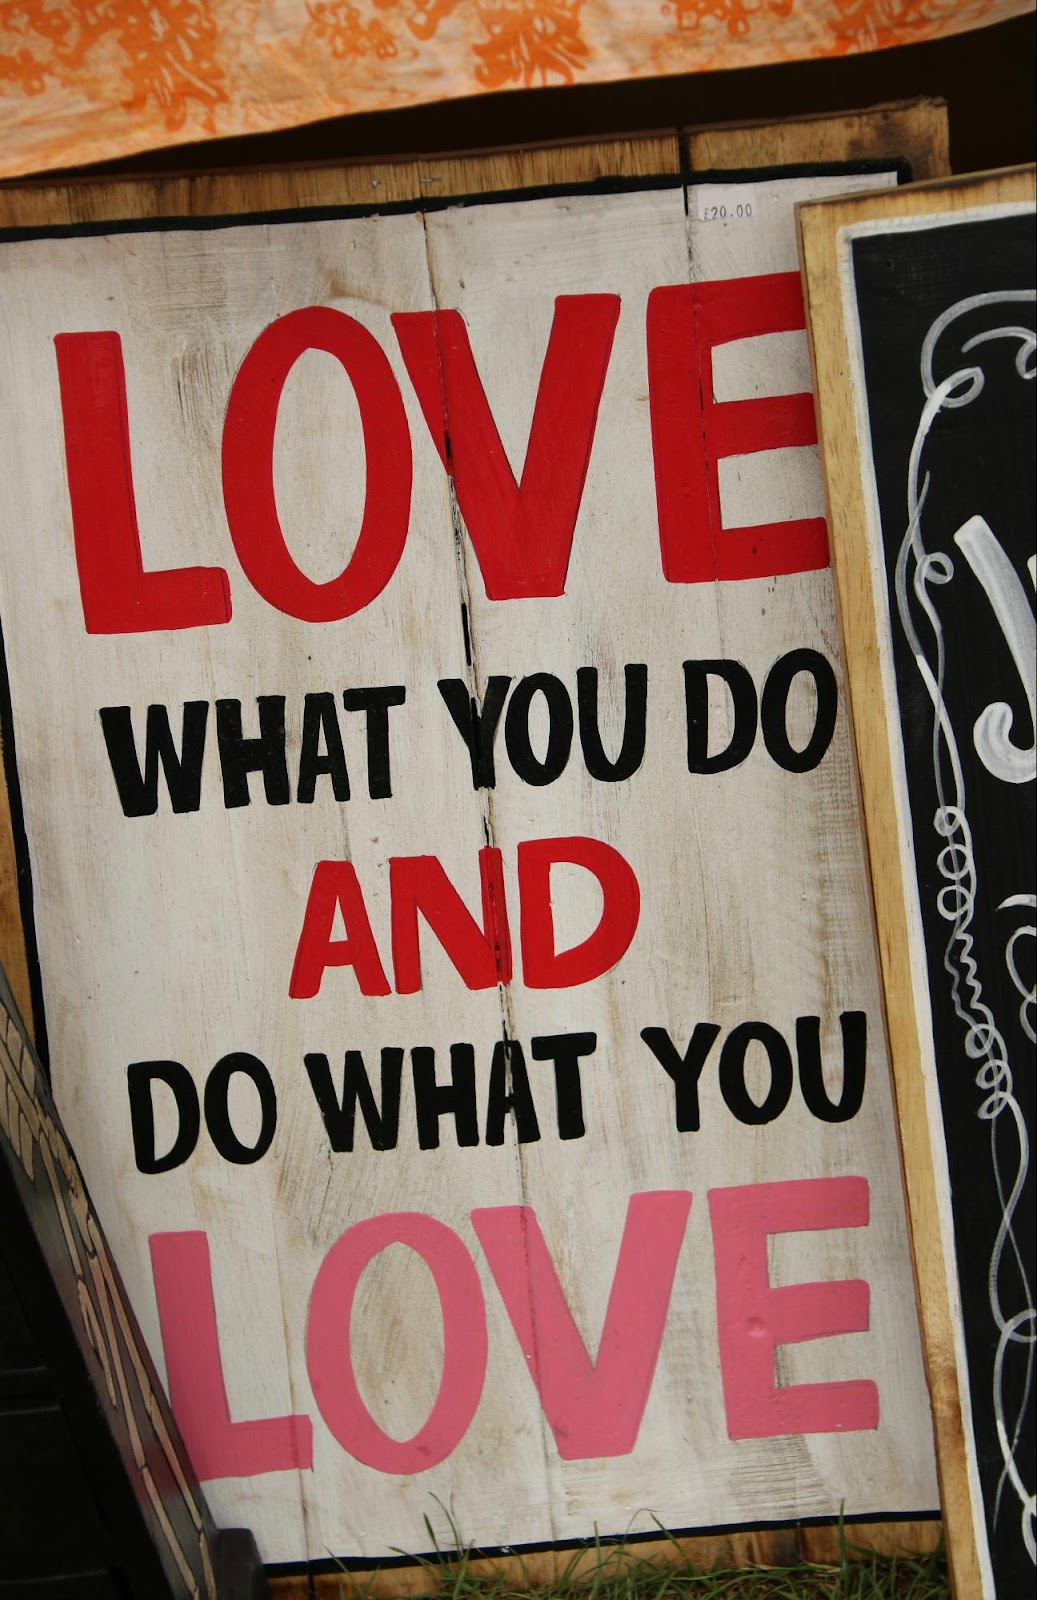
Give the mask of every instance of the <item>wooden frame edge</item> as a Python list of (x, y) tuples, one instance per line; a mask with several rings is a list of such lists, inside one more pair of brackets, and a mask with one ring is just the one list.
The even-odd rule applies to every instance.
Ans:
[[(853, 221), (939, 213), (968, 204), (986, 205), (1026, 197), (1005, 192), (1021, 179), (1029, 183), (1029, 199), (1035, 194), (1033, 166), (951, 180), (944, 179), (858, 197), (808, 202), (797, 206), (797, 224), (838, 610), (846, 660), (851, 716), (871, 877), (916, 1290), (933, 1419), (944, 1522), (953, 1591), (960, 1600), (982, 1595), (982, 1577), (973, 1532), (973, 1498), (966, 1459), (953, 1331), (953, 1313), (944, 1266), (940, 1219), (922, 1066), (922, 1038), (910, 988), (900, 978), (910, 965), (908, 893), (901, 875), (896, 795), (878, 643), (879, 624), (871, 576), (861, 447), (850, 387), (851, 356), (839, 292), (841, 229)], [(958, 207), (939, 204), (954, 195)]]

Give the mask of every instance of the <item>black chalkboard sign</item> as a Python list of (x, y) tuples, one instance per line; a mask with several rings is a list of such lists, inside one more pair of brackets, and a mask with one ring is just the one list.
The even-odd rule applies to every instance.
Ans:
[[(888, 847), (895, 839), (902, 878), (904, 943), (885, 935), (883, 891), (876, 886), (895, 1064), (898, 1014), (910, 990), (928, 1118), (939, 1237), (915, 1241), (915, 1252), (943, 1258), (953, 1351), (928, 1352), (935, 1412), (941, 1411), (940, 1364), (956, 1367), (976, 1571), (984, 1596), (1014, 1597), (1030, 1591), (1034, 1575), (1035, 1340), (1037, 1336), (1033, 1146), (1035, 1127), (1035, 829), (1037, 625), (1035, 621), (1035, 261), (1033, 204), (969, 205), (934, 215), (930, 212), (851, 220), (852, 206), (842, 207), (836, 231), (860, 464), (858, 526), (867, 529), (866, 553), (843, 554), (843, 622), (852, 631), (861, 609), (852, 589), (870, 587), (875, 671), (867, 692), (881, 686), (888, 744), (882, 753), (895, 818), (880, 848), (875, 783), (870, 817), (873, 876), (891, 874)], [(824, 449), (833, 503), (833, 539), (839, 568), (837, 421), (831, 417)], [(874, 705), (862, 710), (861, 768), (878, 761)], [(856, 713), (864, 688), (853, 662), (864, 646), (859, 636), (848, 649)], [(820, 327), (814, 325), (820, 407), (826, 409)], [(918, 1265), (923, 1298), (928, 1264)]]
[(1031, 1148), (1035, 1128), (1034, 1013), (1035, 802), (1033, 553), (1035, 520), (1035, 268), (1033, 216), (1024, 214), (900, 232), (856, 238), (852, 258), (871, 442), (887, 576), (892, 648), (932, 1015), (933, 1042), (948, 1169), (975, 1452), (997, 1593), (1016, 1596), (1033, 1573), (1035, 1207)]

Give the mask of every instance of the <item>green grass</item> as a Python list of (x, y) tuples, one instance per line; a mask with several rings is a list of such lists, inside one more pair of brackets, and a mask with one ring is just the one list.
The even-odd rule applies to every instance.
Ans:
[(598, 1570), (562, 1579), (550, 1585), (526, 1587), (511, 1574), (491, 1579), (471, 1577), (462, 1567), (443, 1572), (432, 1568), (426, 1594), (436, 1600), (946, 1600), (950, 1593), (943, 1560), (936, 1555), (917, 1558), (884, 1558), (872, 1556), (830, 1567), (803, 1564), (792, 1568), (717, 1569), (700, 1573), (690, 1565), (657, 1566), (645, 1561), (629, 1561), (621, 1571), (610, 1570), (607, 1562)]
[[(604, 1544), (576, 1553), (560, 1576), (551, 1585), (525, 1581), (521, 1557), (513, 1557), (504, 1571), (490, 1572), (458, 1541), (436, 1561), (422, 1561), (428, 1583), (420, 1592), (430, 1600), (949, 1600), (950, 1592), (943, 1550), (920, 1556), (879, 1556), (847, 1545), (840, 1530), (840, 1559), (835, 1565), (802, 1564), (790, 1567), (695, 1568), (674, 1541), (666, 1566), (637, 1554), (638, 1545)], [(341, 1595), (374, 1595), (378, 1587), (342, 1585)]]

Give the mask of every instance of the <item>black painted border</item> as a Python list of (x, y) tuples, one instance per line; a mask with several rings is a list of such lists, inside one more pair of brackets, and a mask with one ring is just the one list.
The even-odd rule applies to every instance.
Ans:
[[(507, 190), (478, 192), (465, 195), (427, 195), (418, 199), (343, 206), (322, 206), (211, 215), (178, 215), (102, 221), (0, 228), (0, 244), (37, 239), (105, 236), (151, 232), (216, 231), (239, 226), (264, 226), (377, 218), (556, 198), (589, 197), (684, 189), (687, 212), (687, 190), (706, 184), (734, 184), (778, 181), (797, 178), (846, 177), (895, 173), (898, 185), (911, 180), (911, 166), (905, 159), (883, 159), (797, 164), (769, 167), (693, 171), (682, 164), (681, 170), (655, 176), (632, 177), (604, 176), (578, 184), (547, 184)], [(110, 185), (120, 181), (115, 177), (101, 181)], [(133, 179), (138, 184), (149, 180)]]
[[(121, 221), (0, 229), (0, 244), (38, 239), (87, 237), (156, 232), (216, 231), (234, 227), (279, 225), (372, 218), (546, 199), (681, 190), (688, 213), (688, 190), (708, 183), (743, 184), (799, 178), (895, 173), (898, 185), (912, 180), (911, 164), (899, 158), (696, 171), (684, 167), (686, 144), (681, 138), (682, 171), (670, 174), (633, 178), (603, 177), (584, 184), (549, 185), (460, 196), (442, 196), (364, 206), (320, 207), (214, 216), (128, 219)], [(840, 1526), (846, 1519), (861, 1524), (940, 1520), (939, 1508), (922, 1511), (832, 1515), (779, 1521), (756, 1521), (595, 1536), (591, 1538), (468, 1548), (468, 1559), (487, 1559), (653, 1542), (663, 1539), (720, 1536), (727, 1534)], [(18, 778), (6, 651), (0, 622), (0, 738), (10, 800), (21, 905), (38, 1053), (49, 1082), (50, 1072), (45, 1013), (33, 910), (32, 870)], [(273, 1577), (445, 1564), (457, 1559), (458, 1551), (400, 1554), (380, 1558), (346, 1557), (266, 1565), (264, 1572)], [(119, 182), (117, 175), (103, 181)]]
[(657, 1529), (555, 1541), (538, 1541), (500, 1546), (463, 1546), (459, 1549), (375, 1557), (335, 1557), (309, 1562), (271, 1563), (263, 1568), (270, 1577), (326, 1574), (340, 1571), (365, 1572), (386, 1569), (404, 1569), (422, 1565), (448, 1565), (459, 1560), (496, 1560), (553, 1552), (574, 1552), (706, 1537), (723, 1537), (742, 1533), (795, 1531), (810, 1528), (889, 1524), (939, 1521), (942, 1513), (938, 1510), (856, 1513), (844, 1511), (839, 1514), (770, 1521), (764, 1520), (673, 1529), (660, 1524)]

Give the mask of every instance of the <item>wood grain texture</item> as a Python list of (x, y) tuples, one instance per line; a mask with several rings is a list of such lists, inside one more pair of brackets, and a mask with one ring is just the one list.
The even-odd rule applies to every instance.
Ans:
[[(725, 126), (689, 130), (686, 136), (689, 169), (693, 172), (764, 166), (796, 166), (824, 160), (868, 161), (894, 150), (909, 163), (915, 181), (938, 178), (950, 173), (948, 120), (945, 102), (926, 98), (915, 102), (890, 104), (836, 116), (820, 115), (771, 123), (747, 124), (737, 128)], [(823, 153), (836, 150), (838, 157)]]
[[(0, 229), (77, 224), (160, 217), (230, 215), (334, 206), (365, 207), (484, 192), (498, 192), (679, 172), (680, 141), (676, 131), (653, 136), (436, 158), (419, 158), (372, 164), (320, 163), (267, 171), (220, 172), (145, 180), (72, 180), (59, 183), (18, 182), (0, 185)], [(0, 959), (31, 1031), (32, 1010), (6, 782), (0, 771)]]
[(877, 611), (864, 484), (866, 476), (850, 374), (853, 364), (840, 292), (839, 230), (856, 223), (963, 213), (974, 208), (1034, 199), (1034, 174), (1032, 168), (919, 185), (887, 195), (810, 204), (798, 208), (801, 249), (839, 609), (845, 647), (873, 886), (919, 1304), (935, 1428), (945, 1530), (955, 1592), (960, 1600), (972, 1600), (983, 1592), (973, 1531), (973, 1508), (963, 1436), (952, 1307), (949, 1294), (923, 1064), (924, 1047), (912, 984), (903, 977), (912, 970), (909, 899), (915, 892), (902, 876), (899, 789), (894, 775), (888, 705), (878, 642), (884, 626)]
[(680, 138), (676, 131), (643, 137), (436, 157), (415, 157), (372, 164), (314, 163), (266, 171), (245, 170), (142, 179), (72, 180), (58, 184), (12, 183), (0, 184), (0, 227), (20, 227), (146, 217), (228, 215), (329, 206), (374, 206), (466, 195), (589, 183), (611, 178), (634, 178), (680, 171)]
[[(312, 207), (377, 205), (467, 194), (497, 192), (680, 172), (682, 135), (675, 130), (650, 136), (378, 163), (301, 165), (268, 172), (241, 171), (143, 180), (74, 180), (58, 183), (0, 183), (0, 229), (102, 222), (116, 219), (241, 214)], [(831, 117), (692, 130), (684, 135), (691, 171), (907, 156), (917, 176), (937, 176), (949, 170), (946, 106), (927, 100)], [(31, 1030), (32, 1011), (5, 778), (0, 771), (0, 959)]]
[(0, 766), (0, 964), (7, 976), (20, 1012), (32, 1038), (32, 1006), (24, 926), (22, 921), (17, 864), (14, 847), (10, 798), (5, 774)]
[[(680, 172), (680, 137), (675, 133), (642, 140), (618, 140), (608, 144), (357, 167), (305, 167), (274, 173), (244, 173), (144, 181), (8, 187), (0, 190), (0, 227), (18, 227), (156, 217), (225, 215), (326, 206), (365, 206), (451, 196), (590, 182), (599, 177), (634, 177)], [(693, 160), (700, 170), (899, 157), (908, 132), (917, 147), (936, 128), (936, 162), (940, 160), (939, 113), (928, 109), (895, 116), (887, 112), (811, 122), (805, 134), (793, 137), (784, 126), (774, 131), (771, 146), (765, 129), (753, 129), (749, 141), (737, 130), (713, 130)], [(465, 212), (426, 212), (430, 284), (438, 305), (459, 307), (476, 319), (480, 311), (479, 288), (460, 267)], [(808, 810), (786, 806), (790, 837), (823, 883), (837, 882), (851, 868), (859, 844), (846, 820), (828, 835), (817, 820), (824, 802), (820, 792)], [(709, 972), (708, 1001), (736, 1016), (754, 953), (784, 938), (788, 922), (779, 898), (761, 912), (761, 928), (739, 932), (740, 946)], [(723, 1548), (737, 1560), (786, 1560), (832, 1545), (825, 1530), (747, 1533), (686, 1543), (705, 1565)], [(821, 916), (804, 934), (803, 961), (819, 959), (825, 968), (824, 997), (836, 1003), (839, 977), (835, 957), (828, 967), (827, 941), (853, 943), (867, 926), (866, 890), (848, 913), (849, 928), (826, 929)], [(519, 650), (508, 661), (506, 638), (495, 638), (492, 611), (480, 597), (472, 602), (476, 673), (534, 670), (535, 654), (525, 663)], [(703, 617), (703, 632), (718, 655), (736, 652), (740, 634), (731, 601), (719, 601), (713, 617)], [(887, 1528), (864, 1522), (856, 1531), (862, 1543), (911, 1542), (924, 1548), (933, 1536), (933, 1524), (892, 1524)], [(573, 639), (551, 639), (558, 659), (574, 667), (583, 659), (577, 652), (611, 644), (600, 622)], [(787, 604), (778, 600), (754, 647), (766, 667), (791, 618)], [(508, 852), (525, 825), (518, 803), (509, 802), (511, 812), (488, 819)], [(244, 1208), (261, 1252), (275, 1253), (264, 1220), (259, 1187)], [(821, 584), (813, 600), (810, 621), (832, 651), (838, 649)], [(750, 895), (765, 847), (746, 848), (736, 870), (743, 896)], [(639, 1177), (658, 1184), (661, 1167), (652, 1164), (650, 1135), (661, 1136), (662, 1116), (657, 1127), (649, 1121), (644, 1148), (635, 1155)], [(617, 1159), (624, 1143), (624, 1128), (640, 1115), (633, 1104), (620, 1105), (607, 1133)], [(524, 1194), (537, 1165), (537, 1151), (522, 1146), (522, 1172), (516, 1167), (514, 1194)], [(660, 882), (669, 882), (680, 861), (675, 841), (670, 841), (656, 868)], [(393, 1570), (382, 1581), (399, 1592), (413, 1592), (419, 1580), (413, 1572)], [(695, 944), (697, 909), (688, 899), (682, 933), (687, 948)], [(213, 1215), (221, 1198), (216, 1192), (196, 1196), (200, 1218)], [(538, 823), (537, 831), (565, 833), (566, 807), (558, 804), (551, 825)], [(458, 805), (457, 835), (469, 834), (477, 811)], [(849, 778), (848, 753), (843, 751), (834, 785), (841, 795)], [(342, 1178), (325, 1175), (324, 1197), (338, 1202)], [(392, 1199), (374, 1186), (365, 1201), (373, 1211)], [(540, 1447), (528, 1438), (501, 1447), (529, 1451), (532, 1464)], [(562, 1568), (570, 1558), (564, 1553), (543, 1558), (547, 1570)], [(584, 262), (577, 257), (572, 283), (585, 287)], [(682, 234), (676, 272), (687, 270), (686, 242)], [(612, 1027), (614, 999), (602, 1007), (604, 1024)], [(874, 1205), (889, 1214), (890, 1196), (877, 1196)], [(603, 1308), (580, 1310), (591, 1326)], [(639, 1504), (636, 1484), (629, 1489), (628, 1510)], [(708, 892), (723, 901), (724, 888), (710, 881)], [(695, 1375), (689, 1368), (678, 1380), (690, 1387)], [(514, 385), (519, 396), (528, 391), (528, 377)], [(719, 256), (709, 274), (726, 275)], [(742, 1521), (751, 1518), (751, 1491), (746, 1484), (747, 1511)], [(663, 1560), (668, 1546), (661, 1541), (653, 1550)], [(468, 882), (465, 873), (450, 871), (455, 880)], [(247, 1335), (247, 1311), (238, 1318)], [(656, 625), (645, 615), (645, 634)], [(698, 1223), (704, 1226), (705, 1194)], [(704, 644), (688, 647), (706, 655)], [(315, 1191), (315, 1211), (324, 1202)], [(512, 1036), (523, 1037), (521, 1021)], [(298, 1204), (302, 1190), (288, 1197)], [(672, 1182), (682, 1181), (675, 1166)], [(607, 825), (608, 806), (600, 806)]]

